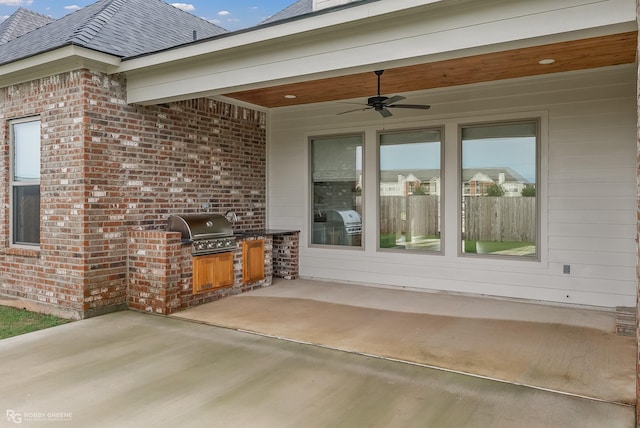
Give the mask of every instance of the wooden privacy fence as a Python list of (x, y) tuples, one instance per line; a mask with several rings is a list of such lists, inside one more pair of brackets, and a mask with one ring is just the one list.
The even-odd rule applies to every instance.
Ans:
[(513, 241), (522, 242), (535, 241), (536, 233), (536, 215), (535, 198), (531, 197), (465, 197), (464, 215), (465, 229), (464, 239), (480, 241)]
[(408, 197), (398, 196), (380, 196), (380, 230), (381, 234), (394, 234), (397, 236), (405, 235), (408, 242), (412, 237), (439, 235), (439, 229), (438, 224), (439, 210), (438, 197), (429, 195), (412, 195)]

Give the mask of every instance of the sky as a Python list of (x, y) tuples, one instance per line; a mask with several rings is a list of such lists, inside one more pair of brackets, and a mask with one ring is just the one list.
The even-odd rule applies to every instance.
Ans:
[[(526, 138), (502, 138), (474, 140), (466, 140), (463, 145), (462, 162), (462, 167), (466, 169), (499, 168), (508, 167), (522, 176), (529, 182), (534, 183), (536, 178), (536, 145), (535, 136)], [(440, 169), (440, 143), (418, 143), (381, 146), (381, 155), (380, 166), (383, 170), (410, 169)]]
[[(216, 24), (230, 31), (238, 30), (256, 25), (265, 19), (293, 4), (296, 0), (185, 0), (184, 4), (180, 2), (166, 1), (166, 2), (186, 11)], [(0, 0), (0, 22), (13, 13), (19, 6), (56, 19), (60, 18), (81, 8), (93, 3), (98, 0)]]

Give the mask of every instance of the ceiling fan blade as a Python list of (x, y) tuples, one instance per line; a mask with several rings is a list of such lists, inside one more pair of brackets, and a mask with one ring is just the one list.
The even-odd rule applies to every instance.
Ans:
[(393, 104), (397, 102), (405, 99), (405, 97), (397, 95), (394, 96), (385, 100), (384, 102), (387, 106), (391, 104)]
[(385, 107), (390, 108), (401, 108), (416, 109), (420, 109), (425, 110), (430, 109), (430, 105), (426, 105), (408, 104), (397, 104), (393, 105), (388, 105)]
[(361, 108), (345, 111), (337, 113), (336, 114), (336, 115), (340, 115), (344, 114), (349, 113), (360, 111), (363, 111), (371, 109), (371, 107), (361, 107)]
[(385, 118), (392, 116), (392, 113), (388, 110), (385, 108), (381, 108), (383, 109), (377, 109), (378, 112)]
[[(394, 104), (398, 102), (407, 99), (403, 96), (397, 95), (390, 97), (382, 96), (380, 92), (381, 82), (381, 76), (384, 72), (384, 70), (378, 70), (374, 72), (377, 76), (378, 91), (377, 96), (369, 97), (366, 104), (357, 104), (363, 106), (363, 107), (338, 113), (336, 114), (339, 115), (359, 111), (371, 110), (372, 109), (380, 113), (383, 118), (391, 117), (393, 115), (387, 108), (401, 108), (426, 110), (430, 108), (430, 105), (408, 104)], [(357, 103), (341, 102), (347, 104), (355, 104)]]

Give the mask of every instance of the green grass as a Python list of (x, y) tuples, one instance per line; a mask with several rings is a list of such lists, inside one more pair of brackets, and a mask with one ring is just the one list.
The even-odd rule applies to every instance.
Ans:
[[(500, 242), (486, 241), (482, 241), (464, 240), (464, 247), (465, 253), (477, 253), (488, 254), (500, 251), (504, 251), (531, 245), (535, 245), (535, 242), (518, 242), (504, 241)], [(480, 251), (478, 251), (478, 246), (482, 247)]]
[(436, 235), (427, 235), (416, 237), (414, 235), (412, 243), (408, 244), (404, 242), (404, 235), (402, 241), (398, 244), (395, 233), (388, 233), (386, 234), (380, 234), (380, 248), (404, 248), (408, 245), (414, 248), (417, 248), (421, 246), (420, 241), (429, 240), (438, 240), (441, 238)]
[(395, 234), (381, 234), (380, 239), (380, 248), (392, 248), (396, 246), (396, 238)]
[(70, 320), (64, 319), (51, 315), (42, 314), (12, 307), (0, 306), (0, 339), (3, 339), (55, 326), (69, 322)]

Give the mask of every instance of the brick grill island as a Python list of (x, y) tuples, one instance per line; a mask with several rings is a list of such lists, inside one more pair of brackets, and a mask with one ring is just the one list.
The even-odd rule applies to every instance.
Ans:
[[(192, 280), (193, 252), (190, 244), (183, 243), (180, 232), (156, 231), (134, 231), (130, 232), (128, 249), (129, 257), (129, 268), (128, 273), (129, 281), (128, 306), (132, 309), (166, 315), (195, 306), (217, 300), (224, 297), (271, 285), (273, 277), (296, 279), (298, 275), (298, 231), (281, 231), (275, 232), (261, 231), (235, 235), (239, 245), (234, 251), (234, 282), (232, 286), (200, 293), (193, 293)], [(265, 279), (247, 283), (243, 282), (243, 264), (242, 241), (264, 240)]]

